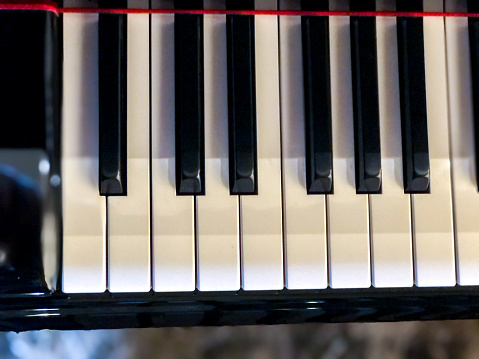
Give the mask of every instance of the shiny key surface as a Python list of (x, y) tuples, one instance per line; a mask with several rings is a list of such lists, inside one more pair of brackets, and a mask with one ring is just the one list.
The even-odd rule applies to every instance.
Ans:
[[(229, 137), (228, 141), (229, 149), (229, 175), (230, 191), (232, 195), (258, 194), (258, 173), (256, 91), (255, 52), (255, 17), (251, 15), (227, 15), (227, 59), (228, 69), (227, 73), (228, 83), (228, 123)], [(254, 11), (254, 1), (242, 2), (233, 0), (226, 2), (226, 9), (231, 10), (248, 8)]]
[(350, 21), (348, 17), (330, 17), (331, 67), (332, 130), (333, 152), (334, 195), (327, 196), (327, 208), (329, 219), (329, 286), (333, 288), (362, 288), (371, 286), (370, 250), (369, 245), (369, 219), (368, 196), (356, 194), (355, 175), (353, 110), (351, 64)]
[[(429, 149), (431, 172), (430, 181), (430, 194), (412, 194), (412, 219), (415, 265), (415, 285), (420, 286), (452, 286), (456, 284), (452, 203), (449, 149), (448, 106), (446, 57), (444, 20), (440, 18), (424, 18), (425, 71), (426, 77), (427, 111)], [(436, 1), (425, 4), (425, 11), (443, 11), (442, 1)]]
[[(240, 286), (240, 253), (239, 230), (239, 196), (230, 195), (228, 176), (228, 112), (227, 81), (227, 46), (226, 31), (227, 21), (225, 15), (205, 15), (204, 21), (205, 45), (205, 139), (206, 196), (197, 197), (197, 288), (201, 291), (217, 291), (238, 290)], [(205, 7), (209, 8), (215, 5), (212, 1), (205, 1)]]
[[(300, 93), (304, 98), (304, 113), (306, 148), (306, 172), (307, 190), (309, 194), (328, 194), (333, 193), (332, 150), (331, 115), (331, 94), (329, 36), (329, 17), (302, 16), (301, 20), (302, 36), (301, 35), (302, 47), (304, 93)], [(330, 5), (319, 2), (301, 1), (301, 10), (320, 10), (327, 11)]]
[[(372, 284), (376, 287), (411, 287), (413, 283), (413, 269), (411, 223), (410, 195), (404, 192), (402, 171), (401, 128), (397, 39), (397, 26), (395, 17), (381, 17), (376, 19), (377, 33), (379, 108), (381, 144), (382, 179), (382, 194), (369, 196), (370, 213)], [(392, 10), (385, 1), (377, 1), (377, 10)]]
[[(452, 177), (454, 208), (455, 240), (457, 280), (458, 285), (479, 285), (479, 241), (479, 223), (475, 217), (479, 210), (479, 197), (477, 186), (475, 146), (477, 142), (474, 130), (475, 126), (474, 101), (474, 88), (472, 84), (477, 79), (473, 72), (473, 62), (477, 59), (473, 52), (478, 50), (472, 46), (475, 41), (471, 37), (471, 31), (475, 31), (476, 22), (463, 18), (446, 19), (446, 30), (448, 83), (450, 107), (449, 118)], [(459, 2), (446, 1), (446, 11), (462, 11), (466, 10)]]
[(193, 196), (176, 196), (175, 165), (175, 99), (174, 18), (174, 14), (153, 14), (151, 20), (151, 95), (153, 100), (151, 104), (151, 165), (152, 211), (151, 215), (152, 225), (152, 259), (153, 289), (157, 292), (190, 291), (195, 290), (195, 244), (194, 205), (195, 201)]
[(116, 197), (112, 196), (108, 197), (108, 288), (110, 292), (148, 292), (151, 287), (150, 246), (150, 196), (149, 185), (150, 170), (149, 159), (150, 143), (148, 134), (150, 122), (150, 94), (149, 83), (150, 79), (149, 58), (150, 41), (149, 36), (149, 14), (128, 14), (128, 53), (127, 84), (128, 88), (127, 105), (127, 129), (128, 133), (127, 156), (127, 172), (131, 174), (129, 180), (127, 196)]
[[(279, 21), (280, 29), (280, 57), (281, 105), (282, 157), (282, 179), (284, 231), (283, 235), (285, 259), (285, 287), (289, 289), (313, 289), (326, 288), (328, 284), (327, 269), (326, 206), (326, 195), (308, 195), (306, 167), (305, 124), (306, 111), (304, 97), (307, 87), (303, 85), (303, 62), (303, 56), (308, 56), (309, 52), (304, 50), (305, 42), (300, 40), (304, 32), (304, 21), (302, 30), (302, 19), (298, 17), (281, 17)], [(323, 43), (324, 37), (320, 37), (316, 44), (327, 46), (327, 60), (329, 63), (329, 42)], [(316, 35), (315, 26), (308, 28), (308, 36), (314, 39)], [(280, 9), (296, 10), (283, 1), (280, 5)], [(320, 34), (324, 32), (324, 27), (319, 27)], [(315, 96), (315, 101), (322, 101)], [(315, 64), (321, 63), (320, 59)]]
[(62, 290), (67, 293), (92, 293), (103, 292), (107, 289), (106, 276), (106, 199), (100, 196), (98, 190), (99, 148), (98, 130), (99, 126), (98, 89), (98, 14), (65, 14), (63, 20), (64, 73), (69, 75), (64, 77), (63, 90), (63, 111), (62, 142), (63, 236)]
[[(427, 193), (430, 189), (430, 171), (428, 135), (428, 112), (426, 96), (425, 61), (425, 37), (418, 34), (424, 33), (424, 19), (420, 17), (413, 18), (398, 17), (397, 22), (400, 96), (401, 102), (401, 112), (403, 155), (403, 166), (405, 193)], [(413, 0), (403, 1), (397, 0), (396, 5), (398, 11), (423, 11), (423, 5), (421, 0)]]
[[(176, 190), (178, 195), (204, 195), (205, 191), (204, 136), (204, 98), (203, 45), (203, 15), (197, 14), (175, 14), (175, 44), (174, 48), (175, 54), (175, 122)], [(189, 3), (183, 0), (175, 0), (175, 9), (191, 8), (202, 9), (202, 0)]]
[[(255, 45), (256, 79), (257, 130), (258, 152), (258, 172), (260, 176), (258, 184), (258, 195), (240, 196), (240, 210), (242, 274), (242, 289), (247, 290), (256, 290), (279, 289), (283, 288), (283, 249), (282, 226), (281, 173), (280, 115), (279, 84), (279, 75), (278, 20), (276, 16), (260, 15), (255, 15)], [(257, 10), (262, 7), (275, 8), (276, 1), (269, 1), (260, 0), (255, 2)]]
[[(99, 190), (101, 195), (127, 195), (127, 189), (127, 96), (127, 14), (99, 14), (98, 31), (98, 46), (99, 102)], [(104, 1), (99, 1), (99, 6), (109, 8), (126, 7), (127, 1)]]
[[(355, 170), (356, 188), (358, 194), (381, 193), (381, 152), (379, 128), (378, 70), (377, 46), (376, 41), (376, 17), (367, 17), (351, 16), (350, 21), (350, 29), (353, 102), (355, 151)], [(350, 0), (350, 11), (374, 11), (376, 7), (375, 0)]]

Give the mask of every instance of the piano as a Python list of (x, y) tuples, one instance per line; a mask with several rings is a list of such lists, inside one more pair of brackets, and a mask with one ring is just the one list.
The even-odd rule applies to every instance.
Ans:
[(392, 321), (479, 318), (479, 18), (470, 15), (479, 13), (477, 1), (453, 0), (67, 0), (59, 1), (0, 1), (0, 298), (0, 330), (76, 329), (298, 323), (305, 322)]

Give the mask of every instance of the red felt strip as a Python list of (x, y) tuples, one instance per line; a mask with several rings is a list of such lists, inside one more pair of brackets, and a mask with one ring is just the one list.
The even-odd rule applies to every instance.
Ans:
[(215, 14), (238, 15), (265, 15), (288, 16), (362, 16), (377, 17), (381, 16), (386, 17), (395, 17), (399, 16), (404, 17), (479, 17), (479, 13), (451, 12), (408, 12), (386, 11), (361, 12), (345, 11), (310, 11), (288, 10), (187, 10), (165, 9), (111, 9), (89, 8), (65, 8), (58, 11), (65, 13), (106, 13), (129, 14), (166, 14), (170, 13), (187, 14)]
[(53, 1), (49, 0), (21, 0), (23, 1), (15, 0), (0, 0), (0, 10), (36, 10), (49, 11), (53, 12), (57, 14), (59, 13), (57, 5)]
[(453, 12), (408, 12), (386, 11), (363, 12), (341, 11), (307, 11), (285, 10), (251, 10), (247, 11), (241, 10), (187, 10), (165, 9), (111, 9), (89, 8), (58, 8), (54, 2), (50, 0), (0, 0), (0, 10), (38, 10), (51, 11), (57, 13), (106, 13), (129, 14), (166, 14), (170, 13), (187, 14), (215, 14), (238, 15), (264, 15), (287, 16), (362, 16), (377, 17), (384, 16), (395, 17), (399, 16), (404, 17), (479, 17), (479, 13)]

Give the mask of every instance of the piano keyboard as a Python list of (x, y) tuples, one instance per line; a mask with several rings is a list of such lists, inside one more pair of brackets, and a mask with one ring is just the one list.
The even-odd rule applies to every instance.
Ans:
[[(63, 230), (62, 291), (68, 293), (170, 292), (305, 289), (343, 288), (442, 287), (479, 284), (479, 223), (473, 214), (478, 212), (473, 91), (477, 64), (470, 64), (477, 52), (475, 19), (459, 18), (329, 17), (151, 14), (68, 14), (63, 15), (63, 50), (64, 58), (62, 142)], [(345, 10), (345, 1), (281, 1), (278, 8), (285, 10)], [(404, 11), (458, 11), (467, 9), (456, 1), (434, 1), (404, 5)], [(395, 10), (394, 1), (349, 1), (351, 11)], [(277, 8), (276, 1), (258, 1), (240, 5), (258, 9)], [(218, 2), (206, 0), (190, 4), (205, 9), (218, 9)], [(173, 5), (167, 1), (152, 1), (152, 7), (163, 8)], [(227, 0), (225, 9), (237, 9), (237, 1)], [(129, 7), (146, 6), (146, 2), (129, 0)], [(64, 0), (64, 7), (78, 6), (78, 1)]]

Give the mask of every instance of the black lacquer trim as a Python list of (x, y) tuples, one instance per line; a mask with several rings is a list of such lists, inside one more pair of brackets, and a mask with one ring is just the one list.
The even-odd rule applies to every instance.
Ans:
[(415, 288), (385, 289), (340, 290), (292, 291), (208, 293), (155, 293), (114, 295), (109, 293), (90, 295), (68, 295), (57, 293), (50, 295), (33, 295), (28, 293), (12, 296), (0, 295), (0, 330), (17, 331), (44, 329), (76, 329), (81, 330), (110, 328), (188, 326), (271, 324), (317, 322), (353, 322), (464, 319), (479, 318), (479, 290), (473, 287), (429, 288)]

